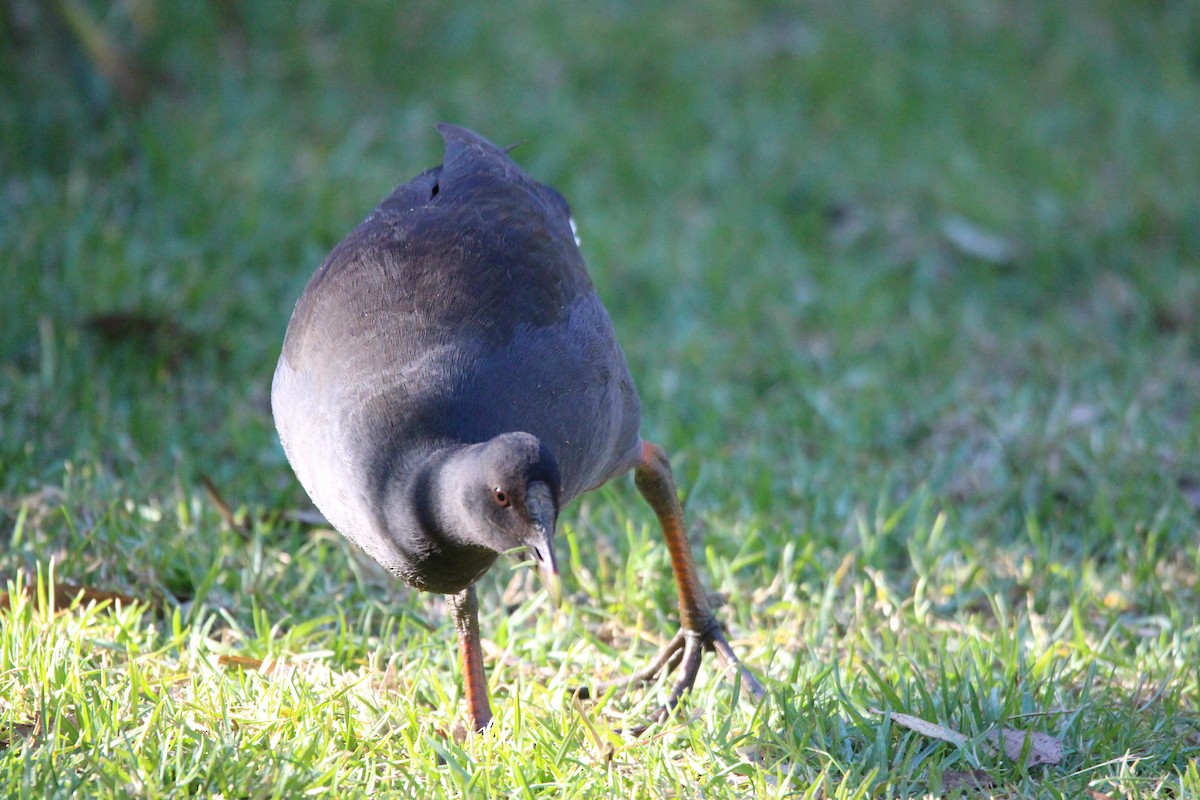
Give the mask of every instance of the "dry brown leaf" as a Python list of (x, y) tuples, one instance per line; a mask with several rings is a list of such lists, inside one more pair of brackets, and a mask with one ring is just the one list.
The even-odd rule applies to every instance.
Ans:
[[(1028, 740), (1029, 750), (1026, 765), (1031, 766), (1046, 764), (1055, 765), (1060, 763), (1062, 758), (1062, 744), (1055, 737), (1039, 732), (1004, 728), (1000, 731), (991, 730), (985, 734), (984, 740), (994, 753), (998, 747), (1001, 734), (1004, 738), (1003, 751), (1008, 758), (1015, 760), (1019, 758)], [(969, 740), (965, 735), (941, 725), (910, 715), (889, 711), (892, 720), (897, 724), (925, 736), (961, 746)], [(870, 712), (882, 716), (885, 712), (872, 708)]]
[(264, 663), (262, 659), (235, 655), (220, 655), (218, 658), (218, 665), (229, 667), (239, 667), (245, 670), (260, 670)]
[[(108, 601), (125, 605), (130, 605), (139, 602), (148, 603), (149, 601), (137, 599), (129, 595), (66, 582), (58, 582), (52, 587), (50, 599), (56, 611), (60, 613), (68, 611), (77, 597), (80, 598), (79, 607), (85, 607), (90, 604)], [(36, 603), (38, 600), (36, 587), (27, 583), (21, 589), (22, 594), (28, 601)], [(9, 609), (11, 605), (11, 599), (8, 592), (2, 592), (0, 596), (0, 610)]]
[[(434, 730), (441, 738), (446, 739), (453, 738), (454, 742), (461, 746), (464, 745), (473, 738), (474, 734), (471, 728), (469, 727), (461, 720), (456, 719), (448, 736), (445, 731), (439, 728)], [(437, 762), (440, 766), (446, 764), (443, 758), (439, 753)]]
[(0, 735), (0, 750), (6, 749), (11, 746), (18, 743), (18, 740), (24, 740), (36, 736), (40, 731), (40, 717), (38, 717), (34, 723), (12, 723), (4, 733)]
[(1113, 800), (1113, 796), (1090, 788), (1086, 790), (1089, 796), (1094, 800)]
[[(1029, 749), (1026, 766), (1035, 766), (1043, 764), (1058, 765), (1062, 759), (1062, 744), (1058, 739), (1045, 733), (1004, 728), (1002, 732), (1004, 737), (1003, 749), (1006, 756), (1013, 760), (1018, 760), (1028, 739)], [(993, 748), (997, 746), (1000, 732), (993, 730), (986, 733), (984, 738)]]
[(987, 791), (997, 786), (994, 780), (985, 770), (970, 769), (968, 770), (945, 770), (942, 775), (942, 787), (947, 793), (960, 789), (964, 790)]
[[(966, 744), (968, 740), (966, 736), (956, 731), (911, 715), (895, 712), (889, 712), (893, 722), (905, 728), (912, 730), (924, 736), (961, 746)], [(871, 707), (871, 713), (882, 716), (886, 713)]]

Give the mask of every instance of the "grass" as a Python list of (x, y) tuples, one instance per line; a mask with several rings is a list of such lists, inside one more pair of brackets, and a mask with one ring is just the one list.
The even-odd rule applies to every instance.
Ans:
[[(10, 603), (0, 614), (0, 794), (7, 796), (171, 796), (838, 797), (950, 795), (971, 775), (1005, 797), (1200, 797), (1200, 199), (1200, 14), (1187, 2), (965, 3), (935, 12), (895, 1), (803, 4), (595, 4), (571, 9), (525, 1), (504, 12), (463, 4), (298, 4), (294, 14), (213, 2), (77, 2), (144, 72), (145, 98), (122, 96), (49, 6), (10, 0), (0, 24), (0, 565)], [(740, 656), (769, 684), (769, 700), (755, 708), (707, 665), (681, 716), (635, 740), (618, 733), (652, 709), (665, 687), (576, 705), (565, 691), (585, 676), (627, 673), (675, 630), (668, 562), (648, 513), (624, 479), (581, 500), (561, 521), (567, 605), (554, 613), (525, 570), (498, 565), (479, 587), (495, 725), (486, 735), (455, 740), (462, 689), (442, 600), (398, 587), (334, 534), (287, 520), (307, 504), (270, 426), (267, 387), (293, 301), (324, 253), (394, 185), (440, 160), (436, 120), (462, 122), (501, 142), (524, 140), (516, 159), (571, 199), (594, 279), (612, 314), (643, 398), (646, 434), (672, 452), (706, 580), (730, 600), (722, 612)], [(999, 726), (1050, 734), (1064, 747), (1057, 765), (1005, 758), (985, 743)], [(870, 709), (914, 715), (966, 734), (963, 746), (923, 736)], [(96, 604), (52, 588), (65, 583), (138, 599)], [(203, 487), (206, 477), (233, 509), (226, 515)]]

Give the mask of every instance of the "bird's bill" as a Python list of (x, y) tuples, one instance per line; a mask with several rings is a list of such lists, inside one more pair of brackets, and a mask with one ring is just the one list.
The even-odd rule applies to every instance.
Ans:
[(553, 541), (556, 525), (557, 510), (551, 490), (544, 482), (534, 482), (529, 487), (527, 497), (527, 506), (532, 524), (532, 536), (527, 545), (530, 554), (538, 568), (538, 575), (554, 606), (558, 607), (561, 603), (561, 588)]

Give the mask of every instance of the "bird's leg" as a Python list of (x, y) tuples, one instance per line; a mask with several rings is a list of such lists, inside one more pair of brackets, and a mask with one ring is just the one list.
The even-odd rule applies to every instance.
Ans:
[(484, 673), (478, 616), (478, 605), (475, 588), (471, 586), (461, 592), (446, 597), (454, 619), (462, 665), (464, 687), (470, 721), (475, 732), (482, 732), (491, 724), (492, 715), (488, 699), (486, 677)]
[(681, 664), (683, 668), (658, 716), (662, 718), (671, 712), (682, 696), (694, 684), (704, 650), (715, 651), (729, 669), (738, 671), (743, 685), (757, 701), (766, 695), (763, 687), (736, 657), (712, 611), (692, 558), (681, 507), (667, 456), (659, 446), (644, 442), (641, 460), (635, 471), (635, 484), (658, 518), (668, 547), (679, 595), (681, 630), (648, 666), (625, 679), (578, 691), (579, 697), (598, 695), (613, 685), (645, 682), (653, 679), (665, 668), (669, 673)]

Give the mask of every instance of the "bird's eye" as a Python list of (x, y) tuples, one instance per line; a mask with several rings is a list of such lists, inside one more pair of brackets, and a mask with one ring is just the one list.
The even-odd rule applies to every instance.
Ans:
[(492, 496), (495, 503), (502, 508), (506, 508), (510, 506), (510, 500), (506, 492), (501, 487), (495, 487), (492, 491)]

